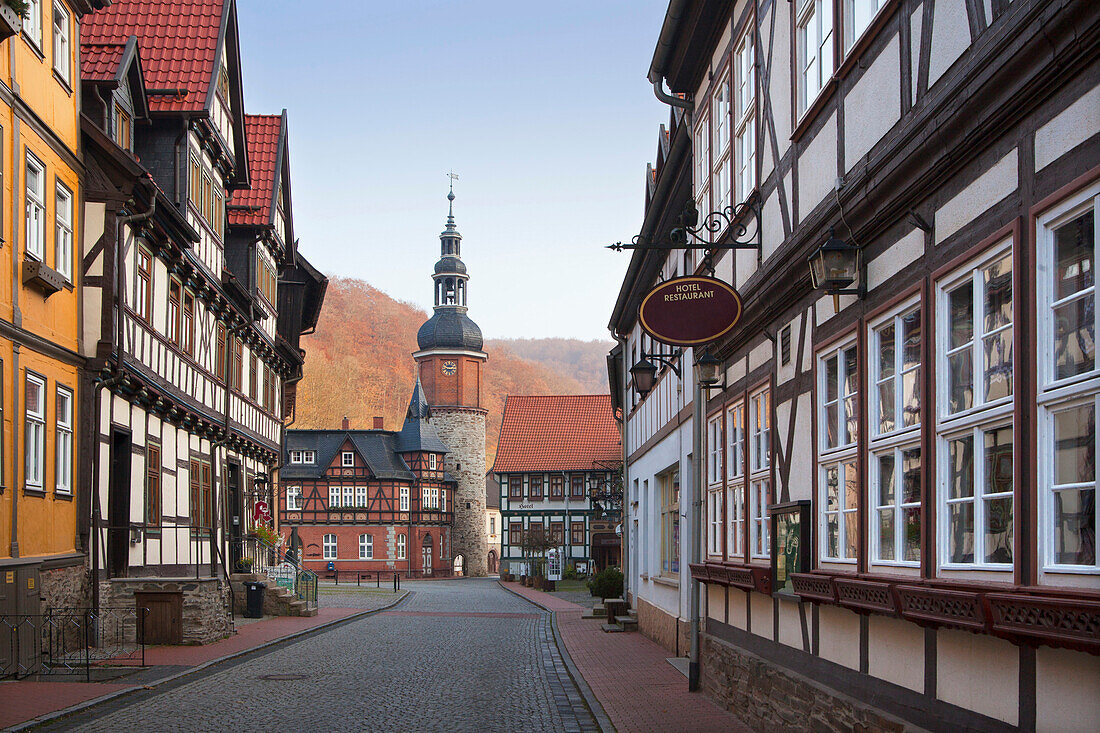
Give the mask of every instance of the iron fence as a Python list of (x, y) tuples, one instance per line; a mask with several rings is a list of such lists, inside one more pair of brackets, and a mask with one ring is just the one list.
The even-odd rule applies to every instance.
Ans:
[(88, 682), (94, 667), (145, 666), (146, 626), (149, 608), (132, 607), (72, 608), (49, 609), (45, 614), (18, 614), (0, 615), (0, 678), (36, 675), (64, 675), (83, 674)]
[(298, 599), (306, 602), (308, 608), (317, 608), (317, 574), (303, 567), (295, 557), (284, 552), (282, 548), (273, 546), (258, 537), (249, 536), (239, 539), (238, 569), (255, 574), (266, 575), (272, 582), (292, 590)]

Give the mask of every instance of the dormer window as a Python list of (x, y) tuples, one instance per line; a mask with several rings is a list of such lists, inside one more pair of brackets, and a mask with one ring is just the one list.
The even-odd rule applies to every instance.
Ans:
[(116, 104), (115, 106), (114, 125), (114, 140), (121, 148), (129, 152), (132, 152), (132, 118), (121, 106)]
[(353, 452), (349, 451), (343, 451), (341, 457), (341, 465), (344, 467), (354, 467), (354, 456)]
[(315, 463), (315, 451), (309, 450), (295, 450), (290, 452), (290, 460), (291, 464), (311, 464)]

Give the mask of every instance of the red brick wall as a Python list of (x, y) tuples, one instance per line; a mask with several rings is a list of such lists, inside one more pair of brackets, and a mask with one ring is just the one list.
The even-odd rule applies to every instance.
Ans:
[[(422, 554), (423, 537), (430, 534), (432, 539), (432, 561), (433, 571), (450, 567), (451, 547), (450, 528), (437, 526), (425, 527), (414, 527), (387, 525), (299, 525), (298, 534), (303, 543), (304, 560), (307, 568), (315, 571), (327, 569), (329, 561), (323, 557), (323, 535), (336, 534), (338, 559), (332, 561), (338, 570), (358, 570), (362, 571), (393, 570), (403, 571), (411, 569), (418, 572), (423, 569)], [(360, 534), (372, 534), (375, 560), (358, 560)], [(405, 534), (407, 539), (405, 560), (396, 560), (396, 538), (398, 534)], [(442, 561), (439, 557), (439, 539), (441, 531), (445, 537), (446, 557)], [(289, 537), (289, 528), (284, 528), (283, 535)]]

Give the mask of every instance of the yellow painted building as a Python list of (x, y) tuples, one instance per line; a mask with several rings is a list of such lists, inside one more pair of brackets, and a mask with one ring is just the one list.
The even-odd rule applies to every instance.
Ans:
[(84, 487), (80, 485), (78, 392), (81, 375), (79, 251), (82, 174), (80, 159), (79, 18), (103, 3), (84, 0), (31, 0), (21, 21), (6, 4), (0, 7), (0, 36), (15, 30), (0, 42), (0, 175), (2, 182), (0, 209), (0, 371), (2, 375), (0, 459), (0, 613), (36, 613), (47, 607), (86, 605), (88, 585), (79, 517), (86, 515)]

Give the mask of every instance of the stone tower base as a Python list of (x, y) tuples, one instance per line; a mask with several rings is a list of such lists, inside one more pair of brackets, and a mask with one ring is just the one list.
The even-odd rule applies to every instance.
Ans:
[(444, 469), (456, 478), (458, 483), (454, 501), (454, 525), (451, 536), (451, 556), (463, 555), (464, 571), (467, 576), (483, 577), (487, 575), (488, 555), (485, 497), (485, 475), (486, 467), (485, 444), (487, 411), (480, 408), (432, 406), (430, 422), (450, 451), (444, 459)]

